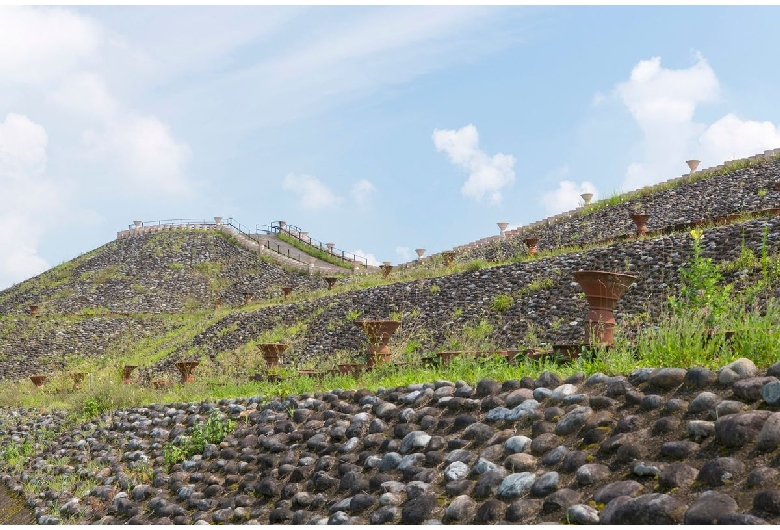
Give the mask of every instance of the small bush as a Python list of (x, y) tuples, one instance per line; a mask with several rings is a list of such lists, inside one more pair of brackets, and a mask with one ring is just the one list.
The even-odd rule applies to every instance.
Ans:
[(509, 309), (515, 300), (509, 295), (505, 294), (499, 294), (494, 297), (491, 304), (493, 309), (498, 312), (503, 312)]

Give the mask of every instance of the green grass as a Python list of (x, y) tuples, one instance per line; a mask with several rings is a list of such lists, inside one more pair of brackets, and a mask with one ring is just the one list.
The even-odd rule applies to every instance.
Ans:
[(326, 251), (321, 250), (313, 246), (307, 244), (283, 232), (280, 232), (275, 235), (283, 241), (303, 252), (322, 261), (332, 264), (345, 269), (352, 270), (353, 265), (333, 255)]

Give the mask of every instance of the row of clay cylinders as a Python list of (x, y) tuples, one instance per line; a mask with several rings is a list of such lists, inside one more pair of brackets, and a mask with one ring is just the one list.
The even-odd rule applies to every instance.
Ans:
[[(195, 381), (193, 370), (199, 365), (199, 361), (186, 361), (175, 363), (175, 364), (181, 375), (181, 383), (190, 383)], [(124, 365), (122, 375), (122, 380), (123, 384), (131, 384), (132, 380), (131, 379), (132, 372), (139, 366), (135, 365)]]

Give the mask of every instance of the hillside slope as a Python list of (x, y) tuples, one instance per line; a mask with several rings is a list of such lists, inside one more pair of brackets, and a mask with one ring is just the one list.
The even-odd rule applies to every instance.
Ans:
[(243, 306), (245, 292), (252, 293), (255, 299), (269, 299), (280, 294), (282, 286), (290, 285), (296, 289), (315, 290), (327, 286), (321, 278), (297, 272), (289, 272), (277, 265), (263, 260), (257, 254), (232, 243), (229, 238), (216, 231), (165, 231), (114, 241), (19, 284), (0, 292), (0, 314), (26, 314), (30, 305), (40, 305), (40, 314), (66, 314), (111, 312), (126, 313), (160, 313), (191, 312), (213, 307), (217, 299), (230, 306)]

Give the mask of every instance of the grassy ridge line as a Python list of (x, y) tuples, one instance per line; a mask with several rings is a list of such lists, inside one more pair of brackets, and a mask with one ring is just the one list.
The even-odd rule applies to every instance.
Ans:
[(345, 269), (352, 270), (352, 266), (348, 264), (343, 260), (317, 248), (306, 244), (297, 239), (282, 232), (276, 234), (278, 238), (297, 249), (309, 255), (318, 259)]

